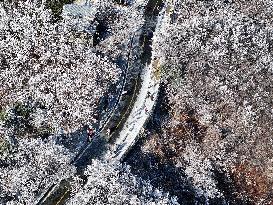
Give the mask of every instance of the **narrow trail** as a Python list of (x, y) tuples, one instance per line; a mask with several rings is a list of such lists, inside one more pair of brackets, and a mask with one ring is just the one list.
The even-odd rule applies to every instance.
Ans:
[(159, 60), (153, 62), (145, 69), (142, 75), (142, 84), (141, 89), (137, 97), (136, 101), (132, 110), (124, 125), (124, 126), (115, 142), (111, 147), (105, 157), (106, 160), (113, 160), (118, 161), (122, 159), (128, 151), (135, 143), (140, 132), (152, 111), (158, 94), (160, 79), (155, 73), (154, 71), (159, 68)]
[[(156, 11), (153, 8), (152, 12), (158, 14), (156, 21), (155, 27), (153, 33), (153, 38), (149, 40), (151, 40), (149, 59), (145, 60), (150, 63), (146, 65), (142, 72), (141, 79), (142, 80), (141, 87), (136, 100), (134, 104), (133, 108), (117, 138), (115, 142), (111, 146), (104, 158), (105, 160), (112, 161), (121, 161), (136, 142), (138, 139), (139, 135), (144, 128), (147, 121), (149, 117), (152, 113), (158, 95), (160, 83), (160, 79), (161, 59), (157, 57), (156, 48), (152, 42), (157, 41), (158, 36), (156, 34), (160, 29), (164, 29), (164, 27), (170, 20), (170, 14), (171, 6), (167, 0), (164, 7), (160, 10)], [(163, 2), (159, 0), (155, 0), (151, 4), (152, 8), (159, 6), (158, 4)]]

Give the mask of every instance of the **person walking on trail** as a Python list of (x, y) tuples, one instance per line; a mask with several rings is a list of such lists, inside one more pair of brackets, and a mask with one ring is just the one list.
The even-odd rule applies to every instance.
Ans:
[(90, 142), (93, 137), (95, 133), (93, 129), (89, 127), (88, 126), (87, 130), (88, 139)]
[(151, 92), (149, 90), (147, 93), (147, 98), (150, 98), (151, 96)]
[(148, 91), (147, 94), (147, 98), (150, 98), (153, 102), (154, 100), (154, 92), (152, 95), (150, 91)]
[(109, 127), (106, 131), (106, 135), (109, 136), (110, 136), (110, 131)]
[(149, 115), (148, 114), (148, 110), (146, 106), (145, 108), (145, 114)]
[(151, 100), (154, 101), (154, 97), (155, 93), (154, 92), (151, 96)]

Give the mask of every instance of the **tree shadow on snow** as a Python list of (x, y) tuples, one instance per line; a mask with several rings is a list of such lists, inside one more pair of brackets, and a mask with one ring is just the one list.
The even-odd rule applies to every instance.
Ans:
[[(245, 205), (250, 203), (244, 202), (237, 198), (235, 194), (237, 190), (234, 187), (233, 183), (226, 177), (225, 173), (218, 171), (215, 167), (214, 178), (218, 186), (217, 188), (223, 193), (223, 197), (207, 200), (202, 196), (198, 196), (195, 189), (186, 175), (183, 168), (177, 167), (169, 159), (168, 161), (160, 159), (160, 157), (150, 153), (145, 153), (141, 150), (147, 139), (142, 138), (128, 154), (124, 160), (131, 168), (132, 173), (137, 176), (150, 181), (152, 186), (154, 187), (170, 193), (170, 195), (177, 197), (179, 204), (186, 205), (200, 204), (221, 205), (227, 204), (234, 205)], [(162, 134), (162, 125), (170, 116), (170, 112), (169, 114), (170, 107), (166, 92), (166, 87), (162, 85), (159, 91), (159, 96), (155, 106), (155, 109), (153, 114), (146, 126), (146, 132), (151, 133)]]

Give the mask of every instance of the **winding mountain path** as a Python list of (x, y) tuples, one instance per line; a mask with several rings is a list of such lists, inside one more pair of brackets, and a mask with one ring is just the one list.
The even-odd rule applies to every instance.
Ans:
[[(160, 37), (155, 34), (160, 30), (164, 28), (170, 21), (170, 13), (171, 9), (170, 2), (166, 1), (164, 7), (160, 13), (156, 21), (156, 25), (153, 37), (151, 40), (151, 51), (149, 62), (150, 60), (150, 64), (145, 67), (142, 72), (141, 79), (142, 80), (141, 87), (138, 94), (132, 110), (126, 121), (115, 142), (111, 147), (103, 159), (107, 160), (116, 161), (121, 161), (125, 157), (128, 152), (138, 139), (138, 137), (145, 125), (149, 117), (152, 113), (158, 95), (160, 83), (161, 59), (157, 55), (156, 50), (156, 46), (152, 43)], [(154, 1), (156, 7), (159, 1)]]
[(119, 136), (108, 152), (105, 157), (106, 160), (116, 160), (118, 161), (122, 159), (136, 141), (139, 134), (145, 123), (149, 117), (152, 112), (158, 93), (160, 80), (159, 76), (156, 75), (156, 71), (160, 68), (160, 63), (158, 59), (151, 63), (148, 67), (146, 67), (142, 74), (142, 83), (141, 88), (136, 100), (133, 108), (123, 127), (123, 128), (119, 134)]

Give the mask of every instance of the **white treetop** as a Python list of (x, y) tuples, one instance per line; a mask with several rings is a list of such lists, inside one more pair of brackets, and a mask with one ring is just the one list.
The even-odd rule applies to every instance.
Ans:
[[(110, 1), (94, 1), (94, 7), (97, 12), (92, 10), (92, 17), (84, 21), (79, 17), (74, 18), (54, 19), (50, 10), (46, 9), (44, 1), (16, 1), (12, 2), (5, 0), (0, 5), (0, 93), (1, 97), (0, 102), (0, 204), (33, 204), (37, 197), (51, 185), (58, 182), (62, 179), (73, 177), (76, 169), (70, 164), (73, 154), (63, 147), (55, 142), (56, 136), (51, 136), (43, 140), (38, 135), (44, 129), (49, 132), (57, 132), (61, 129), (67, 132), (75, 131), (84, 125), (95, 121), (93, 117), (98, 101), (112, 84), (119, 79), (121, 72), (116, 62), (121, 59), (126, 60), (130, 51), (132, 36), (139, 31), (143, 23), (143, 1), (131, 1), (127, 8)], [(83, 187), (75, 182), (74, 195), (68, 203), (77, 205), (94, 204), (176, 204), (176, 200), (167, 194), (152, 187), (149, 183), (137, 178), (131, 174), (126, 166), (116, 165), (95, 161), (86, 169), (87, 182)], [(96, 29), (101, 26), (106, 30), (98, 30), (94, 33), (87, 32), (87, 24)], [(36, 138), (32, 138), (34, 132)], [(92, 44), (97, 40), (96, 45)]]
[(175, 198), (171, 198), (168, 194), (156, 189), (151, 186), (148, 182), (140, 180), (130, 173), (129, 167), (125, 165), (123, 166), (119, 164), (107, 163), (100, 161), (94, 160), (92, 165), (88, 166), (85, 172), (85, 176), (87, 176), (87, 183), (82, 187), (78, 187), (77, 192), (71, 198), (67, 203), (67, 205), (86, 205), (90, 204), (103, 205), (111, 204), (115, 205), (126, 204), (138, 205), (143, 204), (152, 205), (159, 204), (157, 205), (177, 204)]
[[(196, 123), (206, 131), (197, 130), (201, 136), (199, 140), (193, 135), (187, 138), (189, 134), (181, 131), (180, 140), (176, 137), (176, 142), (188, 144), (186, 148), (181, 145), (180, 152), (185, 171), (190, 180), (199, 192), (209, 198), (220, 196), (213, 174), (215, 167), (234, 173), (233, 164), (248, 163), (254, 165), (261, 164), (272, 184), (272, 170), (268, 168), (272, 164), (267, 160), (273, 146), (272, 139), (272, 102), (271, 97), (273, 93), (272, 85), (273, 81), (272, 44), (273, 28), (269, 17), (273, 10), (272, 1), (255, 0), (250, 2), (238, 0), (232, 1), (215, 0), (209, 1), (200, 1), (196, 0), (186, 1), (174, 0), (173, 21), (161, 34), (160, 45), (158, 53), (164, 58), (163, 77), (167, 87), (168, 98), (172, 106), (171, 111), (173, 117), (167, 126), (169, 130), (177, 130), (181, 124), (185, 127), (190, 125), (189, 118), (195, 119)], [(170, 133), (169, 139), (173, 138), (177, 133)], [(191, 143), (198, 144), (191, 147)]]
[(7, 156), (0, 155), (0, 204), (34, 204), (35, 200), (48, 186), (61, 180), (73, 176), (75, 172), (75, 168), (69, 164), (73, 155), (61, 146), (56, 144), (53, 138), (50, 138), (46, 143), (40, 139), (21, 139), (18, 143), (16, 147), (11, 147)]
[(101, 56), (95, 53), (91, 46), (92, 36), (90, 38), (87, 33), (76, 30), (80, 27), (80, 22), (76, 19), (59, 21), (53, 24), (51, 13), (44, 6), (30, 1), (21, 2), (16, 6), (11, 3), (0, 4), (0, 26), (1, 32), (0, 47), (1, 63), (0, 80), (1, 85), (0, 92), (2, 97), (0, 101), (1, 109), (6, 110), (13, 107), (15, 103), (22, 103), (29, 102), (34, 104), (39, 102), (41, 106), (37, 108), (37, 114), (34, 113), (34, 125), (43, 123), (56, 130), (61, 127), (68, 131), (73, 131), (85, 124), (92, 121), (92, 116), (97, 103), (109, 85), (117, 80), (120, 72), (116, 65), (109, 60), (106, 56)]

